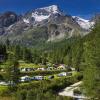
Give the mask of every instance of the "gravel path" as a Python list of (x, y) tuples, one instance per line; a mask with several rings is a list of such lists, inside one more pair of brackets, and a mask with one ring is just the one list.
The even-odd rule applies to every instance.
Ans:
[(69, 96), (70, 97), (77, 98), (79, 100), (83, 100), (87, 98), (82, 95), (77, 95), (79, 96), (74, 95), (73, 90), (77, 89), (79, 86), (80, 85), (82, 84), (82, 81), (81, 81), (76, 83), (72, 85), (71, 85), (68, 87), (67, 87), (57, 94), (64, 96)]

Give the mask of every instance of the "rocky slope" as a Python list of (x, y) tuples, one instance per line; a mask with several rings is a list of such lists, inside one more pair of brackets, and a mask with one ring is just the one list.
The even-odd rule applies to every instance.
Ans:
[(91, 30), (91, 29), (95, 23), (94, 21), (86, 20), (77, 16), (73, 16), (73, 17), (80, 26), (82, 28), (88, 31)]
[[(73, 17), (67, 14), (67, 15), (62, 12), (57, 5), (52, 5), (52, 6), (41, 8), (36, 9), (26, 13), (25, 15), (21, 16), (19, 16), (12, 12), (7, 12), (3, 14), (0, 15), (0, 41), (4, 41), (3, 42), (8, 39), (13, 43), (18, 43), (28, 45), (34, 45), (38, 43), (50, 41), (56, 41), (61, 40), (65, 38), (67, 39), (68, 38), (75, 36), (83, 36), (89, 31), (86, 26), (86, 28), (84, 28), (85, 25), (83, 24), (81, 24), (86, 22), (89, 27), (88, 28), (92, 27), (89, 24), (89, 20), (88, 22), (86, 21), (80, 20), (75, 17)], [(81, 26), (83, 25), (83, 27)]]
[(9, 12), (11, 11), (7, 12), (3, 13), (5, 14), (0, 14), (0, 34), (1, 36), (4, 32), (5, 33), (6, 26), (7, 27), (8, 27), (18, 21), (18, 16), (13, 12)]

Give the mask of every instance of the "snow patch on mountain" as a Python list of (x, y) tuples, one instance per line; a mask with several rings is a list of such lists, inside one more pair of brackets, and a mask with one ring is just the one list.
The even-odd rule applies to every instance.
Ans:
[(44, 20), (49, 18), (50, 16), (51, 15), (46, 15), (40, 14), (40, 15), (36, 13), (32, 13), (32, 17), (34, 17), (35, 21), (40, 22)]
[(15, 24), (10, 25), (7, 29), (8, 30), (10, 30), (13, 26)]
[(35, 9), (36, 10), (32, 12), (32, 17), (36, 20), (34, 21), (40, 22), (47, 19), (53, 14), (60, 13), (60, 12), (57, 5), (51, 5), (53, 6), (46, 7)]
[(29, 20), (24, 18), (23, 21), (28, 24), (30, 23)]
[(52, 5), (52, 6), (41, 8), (39, 9), (43, 9), (50, 13), (59, 13), (58, 6), (56, 5)]
[(94, 25), (95, 23), (88, 20), (86, 20), (77, 16), (73, 16), (73, 17), (75, 20), (80, 26), (81, 27), (86, 30), (90, 30)]

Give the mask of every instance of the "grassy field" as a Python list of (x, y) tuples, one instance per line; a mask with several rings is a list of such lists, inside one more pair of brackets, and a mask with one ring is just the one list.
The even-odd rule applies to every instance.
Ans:
[(1, 97), (0, 95), (0, 100), (15, 100), (15, 98), (13, 97), (9, 97), (11, 96), (7, 97), (9, 96), (5, 97)]
[(0, 92), (6, 90), (7, 88), (7, 86), (0, 86)]
[[(23, 61), (19, 61), (19, 67), (24, 68), (22, 67), (26, 68), (25, 67), (31, 68), (29, 67), (34, 68), (41, 68), (39, 67), (47, 68), (47, 66), (43, 65), (36, 64), (32, 63), (27, 63)], [(4, 64), (2, 64), (1, 63), (0, 68), (4, 68), (6, 66), (5, 62)]]
[[(7, 94), (8, 90), (8, 87), (6, 86), (0, 86), (0, 94), (1, 96)], [(1, 100), (1, 99), (0, 98), (0, 100)]]
[(20, 60), (19, 63), (19, 67), (24, 68), (22, 67), (26, 68), (25, 67), (31, 68), (29, 67), (34, 68), (38, 68), (42, 67), (46, 68), (47, 66), (37, 64), (31, 63), (27, 63), (23, 61)]

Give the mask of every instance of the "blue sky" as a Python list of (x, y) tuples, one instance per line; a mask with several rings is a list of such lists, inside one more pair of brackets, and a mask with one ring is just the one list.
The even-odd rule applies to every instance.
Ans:
[(47, 6), (52, 5), (58, 5), (61, 9), (62, 10), (67, 14), (67, 13), (71, 15), (75, 15), (80, 16), (84, 18), (88, 18), (87, 19), (91, 17), (92, 15), (100, 12), (100, 0), (0, 0), (0, 13), (4, 12), (5, 11), (15, 11), (15, 12), (20, 14), (21, 12), (21, 14), (33, 9)]

